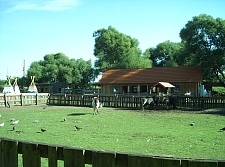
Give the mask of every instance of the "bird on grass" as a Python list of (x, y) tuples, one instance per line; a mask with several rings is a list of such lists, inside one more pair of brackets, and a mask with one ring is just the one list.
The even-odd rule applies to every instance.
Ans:
[(64, 123), (67, 119), (65, 118), (63, 119)]
[(16, 118), (10, 118), (9, 121), (11, 121), (11, 122), (16, 120), (14, 119)]
[(75, 126), (76, 131), (77, 130), (80, 130), (83, 129), (77, 126)]
[(24, 133), (24, 131), (22, 130), (18, 130), (16, 131), (18, 134), (22, 132)]
[(220, 129), (221, 131), (225, 131), (225, 127)]
[(43, 132), (48, 131), (45, 129), (41, 128), (42, 133)]
[(195, 126), (195, 123), (193, 122), (188, 125), (190, 126)]
[(16, 130), (16, 126), (13, 126), (13, 131)]
[(34, 120), (34, 123), (38, 123), (40, 121), (38, 120)]
[(4, 125), (4, 123), (2, 123), (1, 122), (0, 127), (3, 127)]
[(15, 125), (19, 123), (19, 120), (12, 122), (13, 125)]

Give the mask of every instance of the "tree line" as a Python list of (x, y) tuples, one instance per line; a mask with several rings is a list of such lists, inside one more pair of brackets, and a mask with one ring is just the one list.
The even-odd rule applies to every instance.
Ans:
[(27, 72), (27, 77), (19, 78), (18, 81), (19, 85), (29, 84), (29, 80), (30, 76), (35, 76), (35, 83), (67, 82), (72, 88), (88, 88), (98, 75), (103, 73), (107, 70), (112, 69), (143, 68), (145, 68), (179, 66), (201, 66), (202, 70), (203, 80), (207, 82), (220, 82), (225, 88), (225, 20), (218, 18), (214, 19), (211, 15), (202, 14), (194, 17), (184, 25), (179, 34), (182, 42), (175, 42), (167, 41), (160, 43), (155, 47), (150, 47), (143, 52), (139, 47), (139, 43), (137, 39), (131, 37), (120, 32), (111, 26), (94, 31), (93, 36), (95, 38), (94, 51), (94, 55), (96, 59), (93, 66), (91, 60), (86, 61), (81, 58), (76, 60), (74, 59), (69, 59), (64, 53), (48, 54), (44, 56), (44, 59), (37, 62), (33, 62)]

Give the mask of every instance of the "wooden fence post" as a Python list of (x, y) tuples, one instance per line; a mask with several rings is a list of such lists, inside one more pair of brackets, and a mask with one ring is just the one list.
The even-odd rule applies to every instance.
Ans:
[(2, 141), (1, 139), (0, 146), (1, 150), (0, 151), (1, 151), (0, 156), (0, 167), (17, 167), (18, 165), (18, 143), (16, 141), (12, 141), (8, 140), (8, 141), (3, 139)]
[(85, 161), (84, 150), (78, 149), (68, 148), (64, 148), (63, 152), (64, 156), (64, 167), (85, 167)]
[(148, 167), (153, 166), (153, 158), (149, 156), (135, 155), (129, 155), (128, 158), (128, 167)]
[(128, 167), (128, 154), (124, 153), (116, 153), (116, 167)]
[(218, 163), (218, 167), (225, 167), (225, 160), (221, 160), (221, 162), (219, 159)]
[(181, 161), (180, 159), (170, 158), (163, 158), (163, 166), (170, 167), (180, 167)]
[(38, 146), (37, 144), (27, 143), (22, 143), (22, 151), (23, 157), (22, 155), (23, 163), (23, 167), (41, 167), (41, 163), (40, 150), (39, 151)]
[(48, 146), (48, 167), (57, 167), (57, 147), (55, 146), (56, 147), (52, 146)]
[(203, 160), (205, 159), (200, 160), (196, 159), (197, 160), (193, 159), (188, 161), (188, 166), (195, 167), (217, 167), (217, 162), (212, 160)]
[(4, 167), (3, 164), (3, 156), (2, 153), (3, 155), (2, 143), (2, 139), (0, 139), (0, 167)]
[(38, 105), (38, 94), (36, 94), (36, 105)]
[(115, 153), (106, 152), (98, 151), (93, 151), (92, 154), (92, 166), (95, 167), (115, 167)]
[(62, 105), (66, 105), (66, 96), (68, 95), (64, 94), (64, 104)]

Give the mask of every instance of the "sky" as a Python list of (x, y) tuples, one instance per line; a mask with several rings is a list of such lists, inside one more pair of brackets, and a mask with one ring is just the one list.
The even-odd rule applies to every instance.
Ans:
[(6, 80), (6, 76), (17, 77), (23, 77), (24, 59), (25, 61), (25, 72), (29, 69), (30, 63), (42, 60), (46, 54), (55, 54), (61, 52), (70, 58), (79, 59), (81, 58), (87, 61), (91, 59), (94, 66), (95, 57), (93, 53), (95, 41), (93, 34), (97, 30), (111, 26), (118, 30), (119, 32), (137, 39), (139, 42), (139, 48), (144, 52), (147, 48), (155, 47), (159, 44), (168, 40), (172, 42), (180, 42), (181, 40), (179, 36), (180, 30), (195, 16), (202, 14), (206, 14), (216, 18), (221, 18), (225, 20), (225, 0), (0, 0), (0, 79)]

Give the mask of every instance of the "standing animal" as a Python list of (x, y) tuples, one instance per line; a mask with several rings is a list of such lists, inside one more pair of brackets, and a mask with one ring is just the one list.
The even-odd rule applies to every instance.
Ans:
[(142, 110), (144, 110), (146, 108), (153, 108), (153, 107), (155, 103), (154, 100), (155, 102), (155, 98), (153, 97), (146, 97), (141, 99), (142, 101)]
[(95, 115), (96, 113), (96, 115), (99, 114), (98, 109), (100, 107), (100, 103), (98, 98), (97, 97), (93, 97), (95, 98), (92, 98), (92, 105), (94, 112), (93, 114)]

